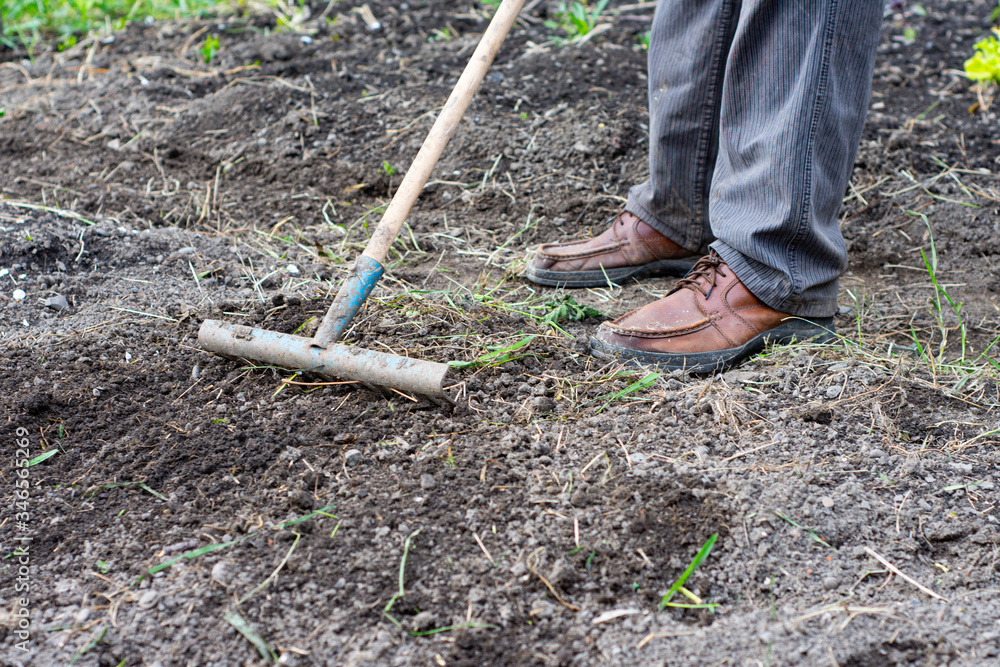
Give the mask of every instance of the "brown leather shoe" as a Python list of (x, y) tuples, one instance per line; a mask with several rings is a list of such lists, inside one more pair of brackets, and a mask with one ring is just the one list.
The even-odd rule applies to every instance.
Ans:
[(663, 298), (631, 312), (612, 322), (603, 322), (591, 340), (591, 351), (594, 356), (636, 363), (656, 365), (668, 369), (682, 369), (696, 373), (705, 373), (733, 366), (762, 350), (767, 343), (787, 343), (797, 340), (815, 339), (825, 343), (835, 338), (833, 318), (812, 318), (808, 321), (771, 309), (754, 296), (715, 252), (700, 259), (688, 275)]
[(632, 214), (623, 212), (609, 221), (609, 228), (596, 237), (587, 240), (542, 245), (526, 267), (526, 277), (537, 284), (560, 287), (597, 287), (655, 275), (685, 275), (698, 259), (698, 255), (675, 243)]

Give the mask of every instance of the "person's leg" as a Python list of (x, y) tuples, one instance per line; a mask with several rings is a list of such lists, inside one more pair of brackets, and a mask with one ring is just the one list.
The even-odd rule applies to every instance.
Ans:
[(541, 285), (572, 287), (598, 286), (656, 275), (685, 275), (712, 239), (708, 224), (708, 191), (718, 145), (719, 106), (726, 59), (735, 30), (740, 4), (739, 0), (659, 0), (654, 16), (648, 58), (649, 114), (650, 118), (649, 181), (631, 188), (624, 211), (608, 223), (608, 228), (592, 239), (542, 245), (526, 266), (525, 277)]
[(718, 160), (712, 181), (709, 217), (716, 240), (713, 247), (754, 295), (776, 310), (803, 317), (825, 317), (835, 314), (839, 277), (847, 267), (847, 250), (839, 228), (838, 214), (854, 162), (866, 114), (883, 9), (882, 0), (801, 0), (795, 3), (745, 0), (723, 87)]
[(828, 337), (836, 307), (837, 279), (846, 266), (846, 254), (837, 219), (865, 118), (882, 15), (882, 0), (801, 0), (795, 4), (761, 0), (744, 0), (725, 73), (721, 106), (718, 154), (710, 191), (709, 218), (716, 238), (711, 251), (666, 297), (601, 326), (590, 345), (596, 355), (704, 371), (734, 365), (759, 350), (768, 341), (785, 342), (817, 335)]
[(648, 56), (649, 142), (649, 180), (632, 188), (625, 208), (680, 245), (694, 252), (703, 253), (712, 239), (708, 223), (709, 190), (718, 150), (720, 106), (727, 59), (734, 36), (741, 4), (740, 0), (659, 0), (654, 14)]

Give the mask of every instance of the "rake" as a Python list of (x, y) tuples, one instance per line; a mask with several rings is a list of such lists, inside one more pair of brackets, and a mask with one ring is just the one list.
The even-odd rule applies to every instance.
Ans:
[(451, 402), (445, 392), (444, 381), (449, 368), (447, 364), (409, 358), (338, 343), (384, 272), (384, 260), (451, 136), (454, 132), (526, 0), (503, 0), (445, 105), (433, 125), (361, 255), (357, 258), (313, 337), (309, 338), (214, 320), (205, 320), (199, 330), (198, 342), (201, 349), (229, 358), (252, 360), (265, 364), (392, 389)]

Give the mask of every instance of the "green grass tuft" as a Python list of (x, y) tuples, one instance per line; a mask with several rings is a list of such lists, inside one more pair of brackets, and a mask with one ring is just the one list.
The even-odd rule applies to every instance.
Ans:
[(51, 40), (56, 42), (60, 50), (75, 45), (78, 40), (93, 32), (111, 32), (122, 29), (131, 21), (175, 19), (191, 19), (230, 14), (240, 14), (246, 10), (242, 2), (211, 0), (4, 0), (0, 5), (2, 31), (0, 43), (12, 49), (25, 48), (30, 54), (38, 44)]
[[(683, 574), (675, 582), (661, 600), (660, 609), (668, 607), (681, 608), (703, 609), (714, 610), (718, 604), (704, 602), (683, 586), (691, 575), (709, 555), (718, 537), (718, 533), (711, 536), (702, 547)], [(693, 602), (693, 604), (676, 603), (671, 600), (678, 591)]]

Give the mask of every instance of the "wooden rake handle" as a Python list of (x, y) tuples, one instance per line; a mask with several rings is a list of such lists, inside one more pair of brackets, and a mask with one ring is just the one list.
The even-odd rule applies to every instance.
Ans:
[(418, 152), (365, 248), (362, 254), (382, 264), (424, 186), (427, 182), (443, 151), (458, 125), (522, 8), (526, 0), (504, 0), (496, 12), (472, 57)]
[(522, 8), (526, 0), (503, 0), (449, 98), (440, 113), (374, 231), (362, 255), (358, 257), (313, 338), (313, 345), (322, 348), (339, 340), (381, 276), (384, 269), (383, 265), (390, 249), (448, 142), (458, 125)]

